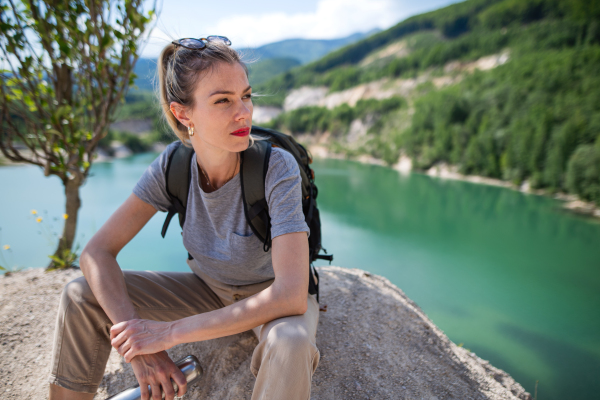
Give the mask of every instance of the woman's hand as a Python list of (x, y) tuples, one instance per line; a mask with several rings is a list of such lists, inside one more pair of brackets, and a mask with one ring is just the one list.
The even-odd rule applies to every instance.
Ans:
[[(152, 395), (151, 400), (161, 400), (161, 390), (165, 392), (165, 400), (173, 400), (175, 394), (182, 396), (187, 392), (187, 383), (183, 374), (164, 351), (155, 354), (143, 355), (135, 357), (131, 363), (135, 375), (140, 385), (141, 395), (142, 400), (150, 400), (148, 386), (150, 386)], [(174, 392), (171, 380), (175, 381), (178, 386), (178, 393)]]
[(111, 344), (125, 360), (128, 364), (136, 356), (140, 355), (157, 353), (161, 351), (166, 350), (174, 345), (170, 343), (171, 323), (139, 319), (135, 319), (127, 321), (121, 322), (112, 326), (111, 331)]

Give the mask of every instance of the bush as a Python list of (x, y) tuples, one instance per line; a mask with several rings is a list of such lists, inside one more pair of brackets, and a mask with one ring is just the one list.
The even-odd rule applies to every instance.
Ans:
[(331, 111), (324, 107), (311, 106), (309, 107), (304, 107), (281, 114), (270, 124), (275, 129), (282, 129), (287, 130), (293, 133), (313, 133), (325, 130), (329, 123), (330, 115)]

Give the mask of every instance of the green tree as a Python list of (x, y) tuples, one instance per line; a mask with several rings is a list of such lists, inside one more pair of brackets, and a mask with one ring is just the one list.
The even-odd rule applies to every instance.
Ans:
[(10, 1), (0, 4), (0, 73), (2, 80), (0, 84), (0, 149), (5, 157), (13, 161), (33, 164), (42, 168), (46, 176), (57, 175), (65, 187), (67, 218), (50, 268), (60, 266), (59, 260), (73, 260), (72, 248), (75, 236), (78, 213), (81, 204), (79, 189), (88, 176), (97, 144), (106, 134), (114, 112), (135, 77), (132, 71), (137, 60), (143, 32), (149, 27), (154, 11), (143, 11), (143, 0), (80, 0), (66, 1), (52, 0), (44, 2), (38, 0)]
[(580, 145), (574, 152), (569, 161), (566, 174), (567, 186), (571, 192), (578, 194), (582, 198), (600, 205), (600, 146), (586, 145)]

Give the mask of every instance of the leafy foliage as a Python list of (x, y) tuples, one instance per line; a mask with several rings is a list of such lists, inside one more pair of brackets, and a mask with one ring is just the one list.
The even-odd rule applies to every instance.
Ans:
[(76, 251), (71, 251), (71, 249), (64, 249), (57, 254), (48, 256), (52, 261), (52, 265), (49, 270), (59, 269), (63, 269), (68, 268), (74, 266), (78, 258)]
[(358, 101), (355, 107), (351, 107), (347, 104), (343, 104), (332, 109), (331, 110), (325, 107), (304, 107), (282, 114), (270, 123), (268, 127), (287, 131), (293, 134), (304, 133), (313, 133), (329, 131), (335, 135), (341, 135), (346, 134), (353, 120), (362, 119), (369, 115), (373, 118), (380, 118), (384, 115), (404, 106), (406, 104), (404, 100), (398, 97), (393, 97), (388, 99), (380, 100), (371, 99)]
[(588, 145), (580, 145), (574, 152), (569, 161), (567, 169), (566, 180), (567, 186), (570, 191), (577, 194), (583, 199), (600, 204), (600, 139), (597, 139), (596, 146)]
[(6, 158), (18, 162), (25, 162), (40, 166), (46, 175), (57, 175), (65, 186), (68, 219), (55, 256), (61, 257), (65, 250), (72, 247), (80, 202), (78, 191), (88, 175), (94, 150), (106, 132), (119, 102), (136, 77), (132, 72), (137, 59), (137, 53), (141, 35), (150, 22), (153, 12), (143, 13), (141, 0), (87, 2), (83, 0), (47, 2), (35, 1), (1, 3), (0, 8), (0, 63), (2, 67), (0, 89), (0, 149)]
[[(472, 75), (455, 87), (429, 93), (416, 102), (412, 126), (404, 137), (403, 145), (421, 168), (427, 168), (438, 161), (461, 165), (464, 173), (477, 174), (511, 180), (517, 184), (528, 178), (533, 187), (545, 187), (554, 190), (570, 190), (587, 198), (597, 200), (593, 183), (599, 170), (592, 168), (597, 161), (594, 145), (600, 136), (600, 92), (589, 88), (600, 88), (600, 78), (595, 71), (600, 62), (600, 46), (588, 46), (562, 50), (550, 50), (525, 55), (491, 71)], [(569, 179), (565, 181), (567, 170)]]

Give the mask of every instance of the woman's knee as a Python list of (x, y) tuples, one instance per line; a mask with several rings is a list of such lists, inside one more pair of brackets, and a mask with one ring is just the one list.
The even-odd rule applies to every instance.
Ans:
[(66, 284), (63, 290), (62, 299), (63, 303), (65, 306), (71, 303), (79, 304), (89, 302), (95, 302), (95, 298), (91, 289), (87, 281), (84, 276), (80, 276), (82, 277), (77, 278)]
[(318, 350), (314, 342), (314, 337), (311, 336), (304, 325), (286, 322), (282, 322), (277, 324), (271, 328), (267, 336), (267, 347), (278, 352), (283, 352), (289, 355), (302, 356), (302, 355), (311, 356)]
[(97, 330), (101, 332), (103, 336), (109, 336), (109, 332), (110, 322), (106, 314), (96, 299), (86, 279), (82, 276), (71, 281), (64, 287), (58, 312), (59, 324), (63, 323), (70, 326), (70, 329), (84, 330), (88, 332), (92, 330)]

